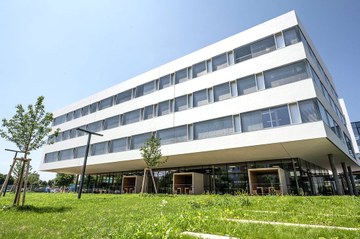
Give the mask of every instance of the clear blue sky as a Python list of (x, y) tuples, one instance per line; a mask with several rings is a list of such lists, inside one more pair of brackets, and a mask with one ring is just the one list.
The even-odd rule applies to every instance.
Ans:
[[(14, 106), (20, 103), (25, 106), (34, 102), (39, 95), (45, 96), (46, 111), (53, 111), (151, 69), (268, 20), (291, 10), (295, 10), (331, 73), (340, 97), (345, 99), (351, 120), (356, 121), (360, 120), (359, 102), (359, 73), (355, 72), (360, 69), (359, 59), (360, 55), (360, 1), (354, 0), (343, 1), (325, 0), (309, 1), (303, 0), (293, 1), (275, 0), (269, 1), (243, 0), (223, 1), (203, 0), (153, 1), (85, 0), (81, 1), (63, 0), (59, 1), (43, 0), (22, 1), (4, 0), (0, 2), (0, 79), (1, 85), (0, 118), (10, 118), (15, 112)], [(0, 173), (7, 173), (13, 154), (3, 150), (16, 147), (12, 144), (0, 139)], [(31, 155), (33, 169), (38, 169), (42, 155), (42, 148)], [(55, 174), (41, 173), (41, 179), (53, 179)]]

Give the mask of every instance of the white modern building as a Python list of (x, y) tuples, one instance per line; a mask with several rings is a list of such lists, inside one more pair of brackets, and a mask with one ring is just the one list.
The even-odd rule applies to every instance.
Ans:
[(40, 171), (80, 174), (88, 136), (75, 129), (79, 127), (103, 134), (103, 137), (93, 136), (87, 165), (85, 186), (88, 191), (95, 191), (99, 188), (106, 188), (110, 192), (121, 192), (122, 176), (141, 175), (145, 166), (138, 149), (153, 132), (161, 139), (163, 155), (168, 157), (167, 163), (154, 171), (161, 192), (193, 192), (194, 178), (177, 178), (178, 182), (184, 182), (183, 186), (173, 188), (173, 174), (189, 172), (201, 178), (202, 191), (221, 193), (231, 193), (238, 190), (244, 190), (254, 194), (264, 194), (274, 192), (288, 193), (323, 194), (339, 192), (351, 186), (346, 171), (342, 181), (338, 174), (351, 167), (355, 170), (360, 162), (355, 158), (350, 136), (332, 77), (296, 15), (292, 11), (140, 75), (54, 112), (54, 128), (60, 128), (62, 132), (55, 140), (54, 144), (46, 146)]

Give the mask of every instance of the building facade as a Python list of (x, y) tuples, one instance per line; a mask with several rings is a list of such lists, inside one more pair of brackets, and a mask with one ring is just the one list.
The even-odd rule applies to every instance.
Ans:
[[(54, 112), (53, 128), (60, 128), (62, 132), (57, 138), (50, 138), (56, 143), (46, 146), (40, 170), (76, 174), (81, 172), (87, 138), (77, 127), (105, 135), (92, 138), (86, 174), (86, 191), (129, 192), (124, 187), (123, 177), (134, 175), (134, 180), (138, 180), (145, 166), (138, 150), (153, 132), (161, 140), (162, 152), (168, 159), (162, 168), (154, 170), (156, 181), (162, 193), (182, 193), (195, 191), (194, 184), (204, 192), (227, 193), (246, 191), (252, 194), (266, 194), (272, 192), (302, 194), (330, 194), (340, 190), (341, 185), (337, 177), (337, 172), (342, 172), (343, 166), (355, 168), (360, 165), (355, 156), (342, 109), (339, 103), (334, 81), (294, 12), (290, 12), (166, 64)], [(202, 184), (196, 183), (184, 172), (203, 177)], [(174, 189), (175, 181), (180, 183)], [(332, 168), (333, 176), (328, 174)]]

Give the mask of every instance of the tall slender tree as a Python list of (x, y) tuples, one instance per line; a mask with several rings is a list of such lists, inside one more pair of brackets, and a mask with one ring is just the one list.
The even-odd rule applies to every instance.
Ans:
[(144, 191), (145, 183), (146, 181), (147, 171), (150, 171), (150, 173), (155, 191), (155, 193), (157, 193), (157, 189), (155, 181), (152, 170), (154, 168), (156, 168), (163, 164), (167, 162), (168, 157), (162, 157), (161, 148), (161, 144), (160, 139), (156, 137), (154, 133), (153, 133), (150, 138), (147, 139), (144, 144), (140, 149), (140, 153), (147, 166), (148, 167), (144, 169), (144, 173), (141, 192), (142, 194)]
[[(52, 129), (49, 125), (53, 122), (53, 117), (52, 113), (47, 113), (43, 104), (44, 98), (43, 96), (39, 96), (36, 101), (35, 105), (30, 104), (26, 111), (21, 104), (16, 105), (16, 113), (10, 120), (4, 119), (2, 121), (2, 127), (0, 130), (0, 136), (5, 139), (12, 142), (17, 146), (19, 150), (25, 152), (25, 156), (21, 159), (22, 164), (18, 179), (14, 202), (14, 205), (18, 206), (20, 200), (22, 183), (24, 182), (24, 193), (22, 203), (24, 206), (28, 172), (30, 165), (30, 161), (27, 157), (31, 151), (35, 150), (41, 147), (46, 143), (45, 138), (47, 136), (51, 133)], [(60, 130), (58, 129), (53, 133), (56, 137)]]

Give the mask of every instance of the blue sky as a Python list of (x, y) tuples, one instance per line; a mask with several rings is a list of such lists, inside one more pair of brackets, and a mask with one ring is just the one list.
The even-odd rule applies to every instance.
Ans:
[[(46, 111), (53, 111), (158, 66), (292, 10), (296, 12), (334, 79), (339, 96), (345, 99), (350, 117), (352, 121), (360, 121), (359, 100), (359, 74), (355, 71), (360, 68), (360, 33), (359, 29), (360, 19), (360, 1), (354, 0), (343, 1), (325, 0), (309, 1), (304, 0), (290, 1), (276, 0), (268, 1), (242, 0), (224, 1), (202, 0), (156, 1), (80, 0), (76, 1), (64, 0), (59, 1), (43, 0), (24, 1), (2, 0), (0, 4), (0, 79), (1, 85), (0, 118), (10, 118), (15, 112), (15, 105), (20, 103), (25, 106), (34, 102), (39, 95), (45, 96)], [(0, 173), (7, 173), (13, 154), (3, 150), (7, 148), (16, 148), (13, 144), (0, 139)], [(33, 169), (38, 169), (42, 155), (42, 149), (31, 154)], [(55, 177), (54, 173), (41, 173), (41, 178), (47, 180)]]

